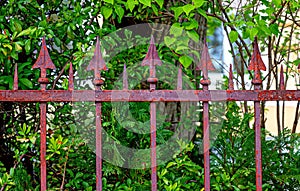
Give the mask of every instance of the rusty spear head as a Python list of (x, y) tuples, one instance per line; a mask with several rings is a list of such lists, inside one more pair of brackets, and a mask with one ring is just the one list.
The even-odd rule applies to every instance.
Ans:
[(42, 42), (42, 46), (38, 57), (35, 63), (32, 67), (33, 68), (40, 68), (41, 70), (44, 69), (55, 69), (55, 66), (52, 61), (49, 54), (45, 41), (45, 37), (43, 37)]
[(146, 55), (146, 56), (142, 62), (141, 66), (148, 66), (161, 65), (162, 63), (158, 55), (154, 41), (154, 37), (152, 36), (151, 35), (150, 45), (148, 49), (148, 51)]
[(205, 40), (203, 46), (203, 50), (202, 50), (201, 54), (200, 63), (199, 61), (196, 65), (196, 70), (201, 70), (203, 73), (203, 79), (208, 80), (208, 70), (212, 70), (211, 71), (215, 70), (215, 68), (212, 63), (212, 61), (209, 54), (207, 46), (206, 41)]
[(205, 40), (203, 47), (203, 51), (202, 49), (201, 55), (200, 62), (198, 62), (196, 66), (196, 70), (200, 70), (204, 71), (207, 70), (214, 71), (215, 69), (214, 64), (213, 66), (212, 61), (209, 54), (208, 49), (206, 42)]
[(258, 47), (257, 38), (255, 38), (253, 45), (253, 54), (248, 67), (248, 70), (264, 70), (265, 72), (266, 68), (265, 65), (261, 57), (261, 55)]
[(88, 71), (95, 70), (97, 70), (97, 72), (101, 70), (108, 70), (108, 69), (102, 56), (101, 49), (100, 51), (100, 46), (99, 37), (97, 37), (96, 45), (94, 53), (94, 55), (87, 68)]

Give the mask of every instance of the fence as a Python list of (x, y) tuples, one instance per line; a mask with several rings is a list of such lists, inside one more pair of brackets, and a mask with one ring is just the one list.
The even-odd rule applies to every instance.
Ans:
[[(294, 90), (285, 90), (282, 70), (280, 77), (280, 90), (261, 90), (262, 81), (260, 75), (260, 70), (266, 70), (265, 66), (261, 58), (256, 40), (253, 44), (254, 50), (249, 66), (248, 70), (254, 70), (254, 77), (252, 81), (255, 90), (234, 90), (232, 70), (230, 66), (229, 81), (229, 90), (209, 90), (210, 81), (208, 78), (208, 70), (213, 70), (214, 68), (210, 59), (207, 48), (205, 43), (201, 56), (201, 59), (195, 70), (202, 70), (203, 76), (201, 82), (203, 90), (182, 90), (182, 68), (178, 67), (177, 90), (156, 90), (156, 85), (158, 81), (155, 72), (155, 66), (162, 64), (157, 53), (153, 38), (151, 38), (150, 47), (142, 65), (150, 67), (150, 76), (147, 81), (150, 85), (150, 90), (128, 90), (128, 86), (126, 70), (126, 64), (124, 67), (123, 90), (101, 90), (101, 85), (105, 84), (101, 77), (100, 70), (108, 70), (101, 55), (99, 39), (97, 38), (95, 53), (87, 69), (88, 70), (94, 70), (94, 82), (95, 90), (74, 90), (72, 62), (70, 65), (69, 76), (69, 86), (68, 90), (46, 90), (46, 86), (49, 81), (46, 75), (46, 69), (55, 69), (48, 52), (44, 37), (42, 41), (42, 46), (37, 60), (32, 68), (40, 68), (41, 74), (38, 81), (40, 84), (40, 90), (18, 90), (18, 69), (16, 64), (15, 69), (13, 90), (0, 90), (0, 101), (7, 102), (40, 102), (40, 162), (41, 190), (46, 190), (46, 186), (47, 182), (46, 177), (46, 124), (47, 102), (75, 102), (82, 101), (95, 102), (96, 108), (96, 190), (102, 190), (102, 133), (101, 110), (102, 102), (150, 102), (150, 123), (151, 129), (149, 130), (151, 139), (151, 191), (157, 191), (156, 146), (156, 102), (197, 102), (201, 101), (203, 104), (203, 136), (204, 168), (204, 180), (205, 190), (210, 190), (210, 157), (209, 148), (210, 144), (209, 129), (209, 101), (254, 101), (255, 149), (256, 171), (256, 190), (262, 190), (262, 165), (261, 146), (260, 101), (289, 101), (296, 100), (300, 101), (300, 91)], [(74, 97), (73, 94), (80, 95)]]

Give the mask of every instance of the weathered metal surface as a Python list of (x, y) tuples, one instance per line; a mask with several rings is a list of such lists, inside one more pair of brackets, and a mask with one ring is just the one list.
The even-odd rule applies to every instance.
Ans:
[(123, 90), (128, 90), (128, 83), (127, 68), (126, 63), (124, 64), (123, 75)]
[(281, 90), (283, 91), (275, 90), (210, 90), (206, 91), (200, 90), (155, 90), (153, 93), (148, 90), (105, 90), (101, 91), (87, 90), (76, 90), (72, 91), (66, 90), (48, 90), (44, 91), (38, 90), (20, 90), (16, 91), (12, 90), (0, 90), (0, 101), (5, 102), (76, 102), (85, 101), (92, 102), (96, 101), (103, 102), (175, 102), (187, 102), (210, 101), (300, 101), (300, 91), (296, 90)]
[(280, 90), (284, 90), (285, 88), (284, 79), (283, 66), (281, 65), (280, 73), (280, 77), (279, 88)]
[[(40, 103), (40, 152), (41, 178), (41, 190), (43, 191), (47, 189), (47, 183), (46, 176), (47, 178), (46, 157), (46, 142), (47, 144), (46, 135), (47, 132), (46, 127), (46, 115), (47, 103), (44, 101)], [(45, 92), (46, 90), (46, 85), (49, 81), (47, 77), (46, 76), (46, 70), (49, 69), (55, 69), (55, 67), (49, 55), (47, 47), (45, 41), (45, 36), (42, 40), (42, 46), (38, 57), (35, 63), (32, 67), (33, 68), (40, 68), (41, 73), (40, 76), (39, 80), (38, 80), (40, 84), (41, 92)]]
[[(46, 76), (46, 69), (56, 69), (50, 57), (43, 37), (40, 53), (32, 68), (40, 68), (41, 72), (39, 80), (41, 90), (18, 90), (18, 68), (15, 64), (13, 90), (0, 90), (0, 101), (7, 102), (40, 102), (40, 133), (41, 139), (40, 143), (41, 181), (41, 190), (47, 190), (46, 149), (46, 116), (47, 102), (75, 102), (82, 101), (95, 102), (96, 110), (96, 190), (102, 191), (102, 123), (101, 119), (102, 113), (102, 102), (150, 102), (150, 120), (151, 164), (151, 191), (157, 191), (157, 181), (156, 120), (156, 102), (203, 102), (203, 140), (204, 162), (204, 180), (205, 190), (210, 190), (210, 159), (209, 150), (210, 146), (209, 133), (209, 101), (254, 101), (255, 150), (256, 172), (256, 190), (262, 190), (262, 166), (261, 143), (261, 136), (260, 101), (300, 101), (300, 91), (296, 90), (285, 90), (283, 70), (281, 65), (279, 90), (261, 90), (262, 81), (260, 74), (260, 70), (267, 70), (261, 58), (256, 38), (253, 44), (253, 54), (249, 65), (248, 70), (254, 70), (254, 77), (252, 81), (255, 90), (234, 90), (232, 67), (230, 64), (229, 73), (229, 85), (228, 90), (209, 90), (210, 81), (208, 77), (208, 70), (215, 70), (209, 55), (207, 46), (205, 41), (200, 62), (196, 65), (196, 70), (202, 70), (203, 78), (200, 82), (204, 90), (182, 90), (182, 66), (178, 67), (177, 82), (177, 90), (156, 90), (156, 86), (157, 82), (155, 66), (163, 64), (157, 53), (153, 36), (151, 39), (149, 49), (145, 58), (142, 62), (142, 66), (150, 66), (150, 75), (147, 80), (150, 85), (150, 90), (128, 90), (128, 81), (126, 65), (124, 65), (123, 78), (123, 90), (101, 90), (101, 86), (105, 83), (101, 77), (101, 70), (108, 70), (101, 53), (99, 38), (97, 38), (94, 55), (86, 70), (94, 70), (94, 80), (95, 90), (74, 90), (74, 76), (72, 63), (70, 63), (69, 76), (69, 83), (68, 90), (46, 90), (46, 86), (49, 80)], [(300, 64), (297, 68), (300, 69)]]
[[(102, 139), (102, 119), (101, 121), (102, 115), (102, 109), (101, 111), (102, 106), (102, 102), (100, 101), (95, 100), (96, 110), (96, 162), (96, 190), (98, 191), (102, 191)], [(99, 37), (97, 37), (96, 45), (93, 58), (92, 59), (87, 68), (88, 72), (90, 70), (94, 70), (94, 82), (95, 90), (101, 92), (101, 87), (104, 83), (104, 82), (101, 78), (101, 70), (108, 70), (102, 56), (102, 54), (100, 50), (100, 44)]]
[[(261, 191), (262, 189), (262, 163), (261, 142), (261, 119), (260, 115), (261, 111), (260, 105), (260, 101), (254, 101), (254, 116), (255, 122), (254, 120), (255, 134), (255, 151), (256, 171), (256, 189), (257, 191)], [(257, 40), (257, 38), (256, 38), (253, 45), (253, 53), (250, 64), (249, 65), (248, 70), (254, 70), (254, 80), (253, 78), (252, 83), (254, 86), (254, 90), (259, 90), (261, 89), (262, 81), (260, 75), (260, 70), (266, 70), (266, 68), (262, 60), (259, 50)]]
[[(210, 155), (209, 151), (210, 145), (209, 134), (210, 136), (209, 123), (209, 105), (208, 101), (203, 101), (203, 144), (204, 164), (204, 189), (206, 190), (210, 190)], [(196, 70), (202, 70), (203, 75), (203, 79), (200, 82), (203, 88), (203, 92), (207, 92), (210, 81), (208, 78), (208, 70), (215, 70), (208, 52), (207, 46), (205, 41), (204, 44), (203, 49), (201, 54), (200, 65), (196, 66)]]
[(74, 91), (74, 77), (73, 66), (72, 62), (70, 62), (69, 75), (69, 79), (68, 90), (72, 91), (73, 89)]
[(203, 79), (207, 80), (208, 78), (208, 70), (214, 71), (215, 69), (214, 64), (213, 66), (212, 61), (209, 54), (208, 49), (206, 42), (206, 40), (203, 45), (203, 49), (201, 53), (201, 56), (200, 61), (196, 66), (196, 70), (201, 70), (203, 73)]
[(232, 65), (233, 64), (230, 64), (229, 73), (228, 88), (228, 90), (234, 90), (233, 76)]
[(13, 90), (18, 90), (18, 67), (16, 62), (15, 66), (14, 75), (14, 79)]
[(181, 63), (178, 69), (177, 82), (177, 90), (182, 90), (182, 66)]
[[(157, 171), (156, 142), (156, 103), (152, 101), (150, 104), (150, 138), (151, 160), (151, 191), (157, 191)], [(149, 66), (150, 68), (149, 72), (150, 74), (148, 79), (147, 80), (148, 83), (150, 83), (150, 92), (154, 92), (156, 88), (156, 82), (157, 84), (158, 80), (156, 77), (156, 71), (155, 66), (157, 65), (161, 65), (162, 63), (158, 55), (154, 41), (153, 35), (152, 37), (151, 35), (150, 45), (147, 53), (146, 56), (141, 65), (144, 66)]]

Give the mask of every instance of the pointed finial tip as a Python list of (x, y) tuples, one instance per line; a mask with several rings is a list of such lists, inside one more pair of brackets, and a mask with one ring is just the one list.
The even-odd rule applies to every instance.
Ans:
[(155, 44), (153, 35), (151, 35), (150, 45), (148, 49), (147, 53), (141, 65), (144, 66), (149, 66), (153, 64), (154, 65), (161, 65), (162, 63), (158, 55), (158, 54)]
[(45, 40), (45, 37), (43, 37), (42, 40), (42, 46), (39, 53), (38, 57), (35, 63), (32, 67), (32, 68), (49, 69), (54, 69), (52, 70), (56, 69), (55, 65), (53, 63), (49, 54)]
[(261, 70), (266, 71), (266, 67), (262, 59), (260, 51), (258, 46), (257, 37), (255, 37), (253, 44), (253, 53), (251, 58), (250, 63), (248, 67), (248, 70)]
[(201, 53), (200, 63), (199, 61), (196, 66), (196, 70), (207, 70), (214, 71), (215, 69), (215, 68), (210, 57), (210, 56), (206, 42), (205, 40), (203, 44), (203, 49)]
[(94, 70), (108, 70), (108, 69), (102, 56), (102, 53), (100, 49), (100, 41), (98, 36), (97, 35), (96, 41), (96, 45), (95, 47), (94, 54), (87, 68), (86, 69), (87, 71)]

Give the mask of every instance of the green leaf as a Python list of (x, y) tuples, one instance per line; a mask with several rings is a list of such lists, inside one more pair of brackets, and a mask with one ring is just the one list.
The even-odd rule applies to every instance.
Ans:
[(190, 25), (185, 26), (185, 29), (188, 30), (197, 29), (198, 27), (198, 22), (197, 21), (193, 19), (189, 24)]
[(195, 9), (195, 6), (191, 4), (186, 4), (188, 5), (185, 5), (182, 7), (183, 11), (187, 14), (185, 15), (189, 15), (190, 12)]
[(198, 13), (207, 19), (208, 19), (208, 17), (206, 13), (203, 9), (198, 9)]
[(192, 1), (195, 7), (197, 8), (201, 7), (204, 3), (206, 1), (202, 0), (194, 0)]
[(134, 0), (128, 0), (126, 4), (127, 4), (127, 8), (131, 11), (129, 12), (132, 12), (134, 8), (134, 7), (139, 3)]
[(183, 27), (181, 27), (179, 23), (175, 23), (171, 26), (170, 30), (170, 34), (174, 35), (176, 37), (181, 35), (183, 31)]
[(258, 31), (258, 29), (257, 28), (253, 28), (251, 29), (250, 30), (250, 40), (253, 41), (255, 36), (257, 35)]
[(282, 2), (282, 0), (272, 0), (273, 4), (277, 7), (280, 7)]
[(56, 46), (60, 46), (61, 44), (61, 42), (59, 38), (55, 37), (54, 36), (54, 41), (56, 45)]
[(31, 40), (29, 39), (28, 38), (25, 42), (25, 49), (26, 53), (29, 53), (30, 52), (31, 44)]
[(32, 29), (30, 28), (27, 29), (22, 31), (16, 36), (18, 37), (26, 35), (29, 35), (30, 34)]
[(270, 27), (269, 27), (272, 33), (277, 36), (279, 33), (278, 24), (271, 24)]
[(27, 87), (31, 89), (33, 88), (33, 85), (31, 81), (26, 78), (22, 78), (18, 80), (20, 81), (20, 82)]
[(236, 41), (238, 38), (238, 32), (232, 30), (231, 32), (230, 30), (229, 37), (229, 38), (232, 43)]
[(193, 60), (191, 59), (193, 58), (188, 57), (190, 56), (184, 55), (180, 57), (179, 60), (182, 65), (186, 68), (190, 66)]
[(14, 24), (15, 27), (17, 32), (21, 32), (22, 30), (22, 26), (19, 22), (15, 21)]
[(164, 39), (165, 44), (169, 47), (176, 41), (176, 38), (168, 37), (170, 36), (165, 36)]
[(154, 12), (157, 17), (158, 15), (158, 10), (155, 4), (153, 4), (151, 5), (153, 12)]
[(164, 0), (155, 0), (155, 2), (160, 6), (158, 7), (162, 8), (164, 4)]
[(174, 16), (176, 20), (180, 17), (179, 16), (183, 13), (183, 8), (181, 7), (175, 7), (171, 9), (174, 11)]
[(189, 31), (187, 31), (187, 33), (188, 37), (192, 39), (193, 41), (198, 42), (200, 38), (197, 32), (193, 30)]
[(119, 19), (118, 17), (118, 22), (120, 23), (124, 15), (124, 9), (120, 6), (115, 6), (115, 10), (117, 15), (118, 15)]
[(139, 0), (139, 2), (149, 7), (151, 7), (151, 0)]
[(102, 0), (107, 3), (114, 4), (114, 0)]
[(108, 19), (111, 15), (113, 11), (113, 9), (111, 7), (103, 6), (101, 7), (101, 11), (105, 19)]

